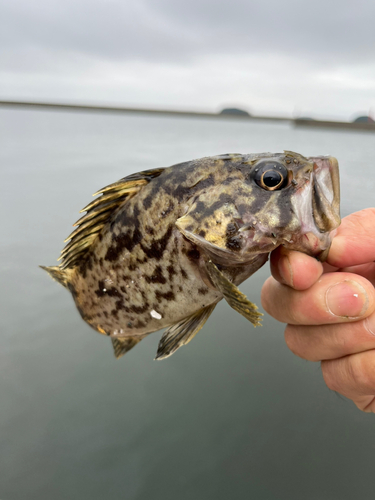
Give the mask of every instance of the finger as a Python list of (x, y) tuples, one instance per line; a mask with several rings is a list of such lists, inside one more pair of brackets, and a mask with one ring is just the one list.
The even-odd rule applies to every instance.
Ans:
[(322, 371), (325, 382), (329, 388), (351, 399), (363, 410), (367, 408), (371, 410), (375, 393), (375, 350), (368, 351), (337, 359), (324, 361), (321, 364)]
[(372, 396), (368, 396), (356, 397), (354, 401), (354, 402), (359, 409), (365, 412), (370, 413), (375, 413), (375, 396), (370, 395)]
[(324, 273), (333, 272), (337, 271), (339, 268), (331, 265), (326, 262), (324, 262), (322, 263), (323, 267), (323, 271)]
[(285, 332), (285, 339), (289, 348), (293, 353), (302, 358), (311, 361), (317, 361), (335, 359), (373, 349), (375, 349), (375, 312), (365, 319), (352, 323), (314, 326), (287, 325)]
[(369, 281), (360, 276), (347, 273), (330, 273), (322, 275), (314, 285), (305, 291), (298, 291), (279, 283), (271, 276), (263, 286), (261, 296), (262, 304), (265, 310), (272, 316), (282, 322), (293, 324), (312, 325), (339, 323), (354, 321), (368, 317), (375, 309), (375, 290)]
[(342, 272), (347, 272), (355, 274), (357, 274), (364, 277), (369, 281), (371, 282), (374, 287), (375, 285), (375, 262), (372, 262), (364, 264), (355, 266), (346, 267), (339, 270)]
[(304, 290), (312, 286), (319, 278), (323, 271), (323, 265), (314, 258), (300, 252), (288, 250), (281, 246), (271, 253), (270, 261), (272, 274), (276, 280), (280, 283), (288, 285), (297, 290)]
[(375, 224), (375, 208), (369, 208), (345, 217), (342, 221), (332, 242), (332, 245), (327, 260), (328, 264), (341, 268), (347, 266), (357, 265), (375, 261), (375, 236), (374, 232)]

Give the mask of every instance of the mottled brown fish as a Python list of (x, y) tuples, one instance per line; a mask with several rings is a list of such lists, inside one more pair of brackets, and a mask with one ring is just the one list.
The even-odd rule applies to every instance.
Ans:
[(337, 160), (331, 156), (306, 157), (286, 150), (283, 154), (229, 154), (199, 159), (165, 168), (149, 170), (128, 176), (98, 191), (99, 197), (83, 209), (86, 213), (75, 225), (79, 227), (67, 239), (68, 243), (62, 252), (60, 266), (43, 268), (55, 279), (70, 290), (82, 318), (97, 331), (111, 338), (116, 357), (123, 355), (147, 335), (168, 326), (159, 343), (156, 359), (163, 359), (191, 340), (202, 327), (220, 300), (224, 298), (231, 306), (256, 326), (260, 324), (260, 312), (236, 287), (260, 268), (267, 261), (269, 252), (281, 245), (325, 260), (331, 243), (330, 232), (340, 224), (339, 205), (339, 177)]

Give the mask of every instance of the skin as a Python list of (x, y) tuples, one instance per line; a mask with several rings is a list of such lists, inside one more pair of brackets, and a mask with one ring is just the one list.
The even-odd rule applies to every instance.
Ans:
[(325, 255), (331, 241), (330, 232), (339, 225), (339, 180), (337, 160), (333, 157), (321, 156), (306, 158), (297, 153), (285, 151), (277, 154), (228, 154), (198, 159), (164, 168), (135, 173), (100, 190), (97, 194), (102, 194), (81, 211), (87, 213), (78, 221), (61, 254), (59, 266), (41, 267), (71, 292), (82, 318), (100, 333), (111, 337), (116, 357), (120, 357), (148, 334), (168, 326), (159, 344), (157, 359), (168, 356), (191, 340), (207, 319), (217, 302), (224, 298), (237, 311), (257, 326), (260, 321), (256, 308), (236, 287), (255, 272), (266, 262), (269, 252), (282, 244), (293, 250), (299, 250), (315, 256)]
[(324, 380), (329, 388), (352, 400), (360, 410), (375, 414), (375, 208), (369, 208), (343, 218), (341, 226), (337, 230), (326, 263), (322, 264), (313, 258), (299, 252), (285, 250), (281, 246), (271, 254), (271, 268), (272, 276), (265, 283), (262, 290), (262, 303), (265, 310), (276, 319), (287, 324), (285, 331), (285, 340), (291, 351), (298, 356), (309, 361), (320, 361)]

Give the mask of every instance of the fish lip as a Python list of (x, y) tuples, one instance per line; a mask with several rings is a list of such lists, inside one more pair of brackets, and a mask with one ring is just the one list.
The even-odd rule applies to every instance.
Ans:
[[(329, 232), (338, 227), (341, 221), (340, 214), (340, 187), (338, 163), (337, 159), (331, 156), (310, 158), (308, 159), (313, 162), (313, 170), (312, 175), (313, 189), (312, 204), (314, 221), (317, 228), (320, 232), (325, 233)], [(327, 176), (328, 172), (329, 178)]]
[(337, 228), (341, 221), (340, 214), (340, 186), (339, 167), (337, 159), (335, 157), (329, 156), (328, 159), (330, 165), (329, 167), (333, 188), (333, 194), (334, 194), (332, 203), (332, 207), (336, 214), (339, 219)]

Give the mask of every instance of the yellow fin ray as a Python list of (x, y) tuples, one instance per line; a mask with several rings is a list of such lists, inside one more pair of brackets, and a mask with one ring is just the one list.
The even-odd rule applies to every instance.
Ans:
[(160, 175), (164, 169), (153, 169), (130, 175), (122, 179), (99, 190), (96, 194), (101, 194), (98, 198), (86, 206), (81, 212), (86, 211), (86, 214), (77, 221), (73, 226), (78, 226), (65, 241), (68, 241), (61, 253), (59, 260), (61, 260), (60, 269), (65, 269), (74, 267), (84, 256), (89, 250), (104, 226), (108, 222), (119, 207), (130, 198), (138, 193), (140, 189), (154, 178)]
[(182, 346), (190, 342), (203, 326), (216, 306), (216, 302), (201, 309), (192, 315), (185, 318), (167, 329), (164, 333), (159, 343), (157, 353), (155, 360), (165, 359), (171, 355)]
[(261, 326), (261, 319), (262, 313), (258, 312), (258, 307), (247, 299), (247, 298), (234, 284), (230, 282), (212, 261), (208, 260), (206, 264), (206, 268), (213, 283), (221, 293), (223, 293), (225, 299), (229, 305), (247, 319), (255, 326)]

